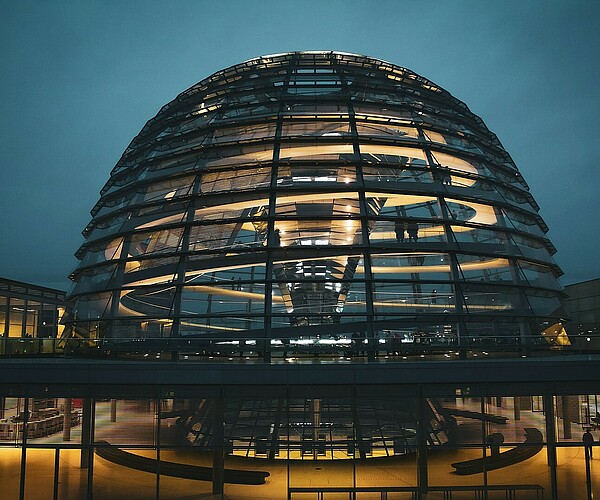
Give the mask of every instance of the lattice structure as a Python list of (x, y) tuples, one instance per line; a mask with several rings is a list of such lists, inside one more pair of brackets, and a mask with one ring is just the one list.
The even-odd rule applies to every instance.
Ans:
[(260, 57), (218, 72), (180, 94), (145, 125), (115, 166), (84, 232), (85, 242), (76, 254), (81, 262), (73, 274), (74, 330), (83, 337), (124, 338), (202, 337), (240, 343), (240, 351), (254, 348), (268, 356), (272, 350), (306, 346), (366, 346), (373, 352), (381, 343), (455, 347), (480, 338), (492, 343), (531, 343), (560, 318), (560, 270), (551, 258), (555, 252), (528, 186), (497, 138), (467, 106), (430, 81), (406, 69), (376, 59), (338, 52), (296, 52)]

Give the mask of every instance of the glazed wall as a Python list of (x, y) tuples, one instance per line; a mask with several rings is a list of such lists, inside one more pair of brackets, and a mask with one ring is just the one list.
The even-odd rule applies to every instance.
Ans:
[[(545, 498), (563, 498), (567, 491), (575, 498), (586, 498), (585, 457), (581, 436), (587, 427), (598, 442), (598, 395), (573, 392), (554, 397), (545, 385), (522, 384), (518, 391), (496, 389), (497, 385), (446, 386), (329, 386), (311, 389), (287, 386), (251, 387), (246, 386), (169, 388), (149, 389), (156, 397), (132, 386), (100, 390), (97, 397), (70, 397), (29, 395), (3, 397), (0, 443), (3, 482), (0, 487), (4, 498), (156, 498), (187, 498), (191, 494), (210, 494), (216, 485), (211, 478), (200, 480), (170, 475), (168, 462), (206, 467), (210, 476), (214, 467), (269, 473), (264, 484), (243, 485), (224, 482), (224, 493), (231, 498), (305, 498), (293, 488), (313, 488), (313, 496), (334, 486), (361, 494), (361, 488), (388, 491), (391, 498), (406, 498), (430, 488), (429, 498), (453, 488), (453, 498), (472, 498), (473, 492), (460, 490), (471, 487), (503, 496), (511, 487), (519, 497), (529, 498), (543, 490)], [(207, 430), (194, 425), (181, 435), (182, 408), (222, 408), (203, 422), (215, 433), (215, 421), (222, 417), (224, 440), (207, 442)], [(485, 458), (486, 470), (468, 475), (456, 475), (463, 461)], [(526, 452), (532, 455), (519, 463), (494, 469), (495, 457)], [(127, 463), (117, 463), (105, 453), (119, 451), (129, 453)], [(591, 462), (592, 491), (599, 492), (600, 477)], [(391, 429), (385, 420), (393, 413), (397, 428)], [(503, 439), (496, 449), (493, 442), (501, 434)], [(197, 445), (191, 446), (189, 434), (193, 434)], [(117, 398), (105, 398), (103, 392), (112, 393)], [(68, 426), (64, 417), (71, 414)], [(145, 470), (139, 470), (145, 458)], [(406, 487), (404, 492), (392, 489)]]

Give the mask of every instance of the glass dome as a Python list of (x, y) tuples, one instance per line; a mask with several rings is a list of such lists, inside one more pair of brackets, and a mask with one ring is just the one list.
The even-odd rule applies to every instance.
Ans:
[(528, 186), (497, 138), (466, 105), (435, 84), (409, 70), (372, 58), (337, 52), (296, 52), (256, 58), (213, 74), (166, 104), (132, 141), (113, 170), (84, 232), (85, 242), (76, 254), (80, 262), (72, 275), (74, 314), (69, 321), (78, 336), (109, 339), (199, 339), (220, 345), (223, 350), (259, 353), (267, 358), (279, 352), (311, 353), (335, 350), (360, 355), (411, 349), (458, 349), (478, 343), (492, 346), (543, 343), (543, 331), (560, 320), (561, 272), (551, 257), (555, 252)]

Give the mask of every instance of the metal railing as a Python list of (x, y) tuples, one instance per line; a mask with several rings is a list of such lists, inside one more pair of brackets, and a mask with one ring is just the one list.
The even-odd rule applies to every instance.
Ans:
[(538, 484), (495, 485), (465, 486), (428, 486), (425, 491), (416, 486), (388, 487), (292, 487), (288, 488), (288, 500), (293, 500), (294, 493), (303, 494), (302, 498), (306, 498), (305, 494), (315, 493), (318, 500), (327, 500), (326, 494), (331, 493), (348, 493), (348, 500), (357, 500), (357, 493), (380, 493), (380, 500), (384, 500), (388, 498), (388, 493), (409, 493), (412, 500), (419, 500), (427, 498), (426, 492), (438, 493), (442, 493), (445, 500), (451, 500), (454, 492), (473, 492), (473, 498), (478, 499), (482, 499), (487, 498), (486, 492), (494, 491), (505, 492), (505, 498), (508, 500), (513, 500), (517, 498), (517, 492), (524, 492), (525, 494), (522, 498), (532, 499), (532, 492), (535, 492), (535, 498), (539, 500), (544, 498), (544, 488)]
[(471, 336), (460, 339), (425, 335), (406, 341), (394, 337), (378, 338), (368, 338), (344, 335), (325, 335), (270, 339), (253, 337), (215, 336), (115, 338), (88, 339), (82, 338), (22, 338), (0, 337), (0, 357), (9, 358), (13, 357), (62, 355), (72, 357), (117, 357), (125, 355), (140, 355), (148, 359), (164, 358), (173, 359), (216, 359), (236, 357), (246, 359), (261, 359), (266, 362), (275, 359), (295, 359), (325, 357), (341, 361), (347, 361), (357, 358), (372, 360), (421, 358), (444, 359), (460, 359), (471, 358), (541, 356), (557, 351), (566, 354), (591, 354), (600, 352), (600, 336), (577, 338), (573, 345), (561, 346), (553, 344), (540, 336), (520, 337), (477, 337)]

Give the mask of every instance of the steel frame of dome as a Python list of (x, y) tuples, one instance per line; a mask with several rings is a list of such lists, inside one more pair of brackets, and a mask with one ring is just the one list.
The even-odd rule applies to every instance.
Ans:
[(73, 275), (71, 326), (78, 336), (111, 339), (209, 339), (226, 343), (236, 352), (254, 350), (269, 359), (272, 352), (340, 348), (372, 356), (396, 343), (427, 349), (460, 349), (484, 339), (490, 346), (539, 343), (543, 329), (561, 320), (559, 269), (551, 258), (555, 251), (526, 182), (497, 138), (469, 108), (437, 85), (411, 71), (377, 59), (339, 52), (295, 52), (256, 58), (218, 72), (186, 90), (151, 119), (124, 152), (103, 189), (84, 233), (86, 240), (76, 255), (81, 260)]

